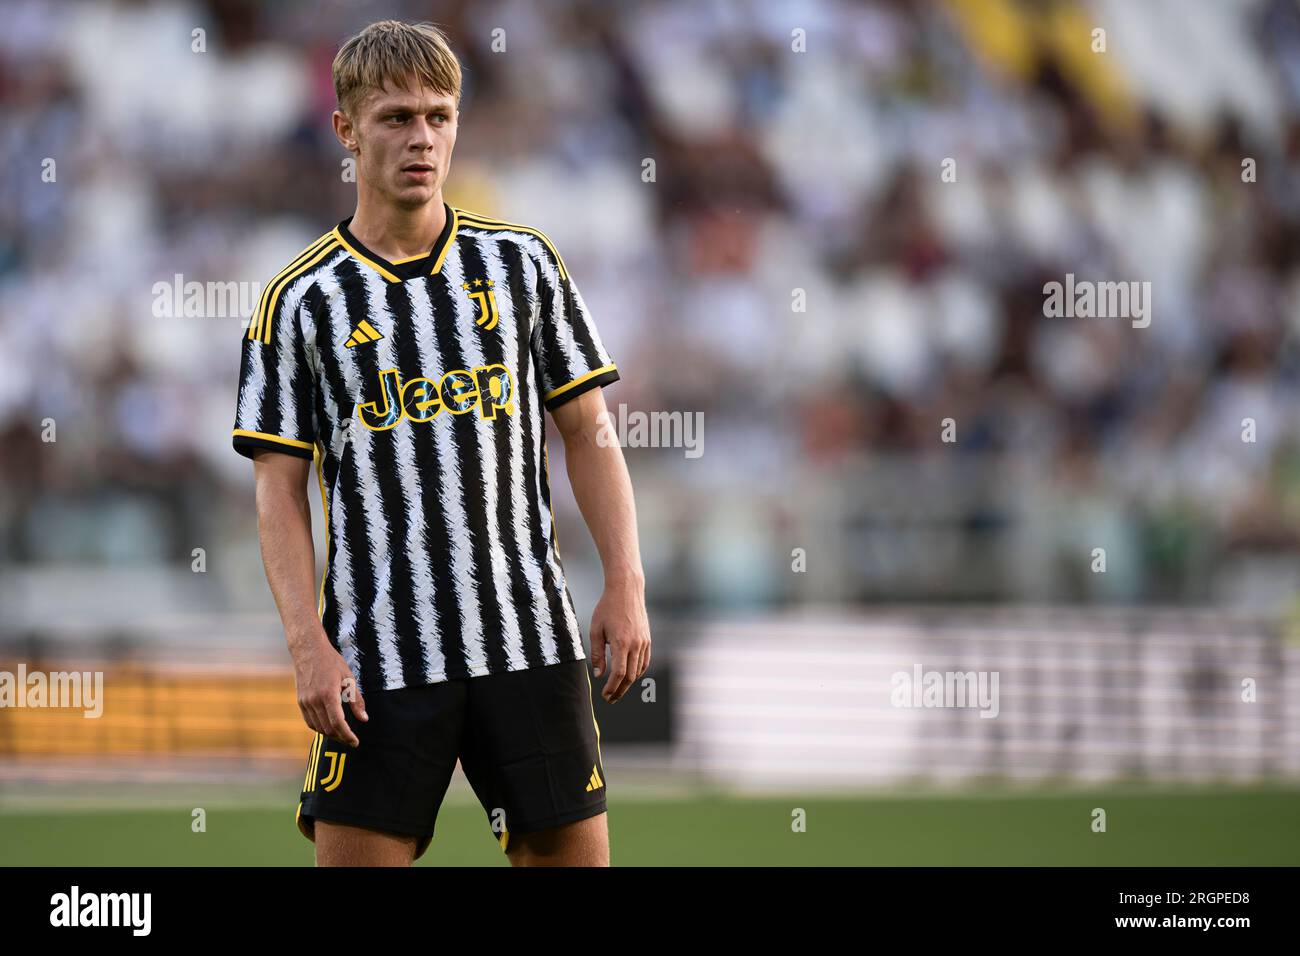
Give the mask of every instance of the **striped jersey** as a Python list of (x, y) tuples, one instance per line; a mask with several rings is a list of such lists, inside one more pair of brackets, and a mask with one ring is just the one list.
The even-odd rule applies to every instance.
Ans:
[(310, 245), (267, 285), (244, 336), (233, 445), (250, 459), (257, 448), (314, 459), (325, 512), (326, 560), (318, 611), (326, 633), (358, 678), (363, 693), (537, 667), (585, 658), (580, 629), (557, 551), (542, 412), (620, 377), (556, 248), (541, 232), (447, 206), (447, 225), (428, 254), (391, 262), (364, 247), (343, 222)]

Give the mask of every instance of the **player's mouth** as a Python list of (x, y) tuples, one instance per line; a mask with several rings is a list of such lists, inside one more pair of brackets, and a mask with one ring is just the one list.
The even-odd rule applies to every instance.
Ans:
[(421, 180), (429, 178), (433, 175), (434, 169), (431, 165), (422, 163), (416, 163), (407, 165), (402, 167), (402, 172), (414, 179)]

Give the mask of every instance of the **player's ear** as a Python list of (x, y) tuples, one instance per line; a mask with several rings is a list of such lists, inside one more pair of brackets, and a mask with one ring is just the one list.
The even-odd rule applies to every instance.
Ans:
[(332, 115), (333, 129), (338, 140), (345, 148), (352, 152), (358, 150), (354, 125), (346, 113), (336, 109)]

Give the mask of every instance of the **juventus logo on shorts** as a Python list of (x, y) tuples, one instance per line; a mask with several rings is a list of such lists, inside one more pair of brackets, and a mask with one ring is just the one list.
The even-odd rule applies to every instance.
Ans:
[(462, 283), (463, 289), (467, 291), (471, 299), (475, 301), (479, 308), (479, 314), (474, 322), (484, 330), (490, 330), (496, 326), (499, 316), (493, 288), (493, 280), (474, 279), (472, 283), (467, 281)]
[(326, 792), (335, 790), (341, 784), (347, 753), (326, 752), (325, 756), (330, 759), (330, 767), (325, 776), (320, 780), (320, 784)]

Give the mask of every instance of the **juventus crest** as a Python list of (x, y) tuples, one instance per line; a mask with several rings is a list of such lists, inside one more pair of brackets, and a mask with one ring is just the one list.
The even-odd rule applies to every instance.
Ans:
[(467, 281), (462, 283), (463, 289), (467, 291), (469, 296), (478, 305), (479, 311), (475, 321), (483, 330), (490, 330), (495, 327), (498, 321), (498, 312), (493, 285), (493, 280), (476, 279), (471, 282)]

